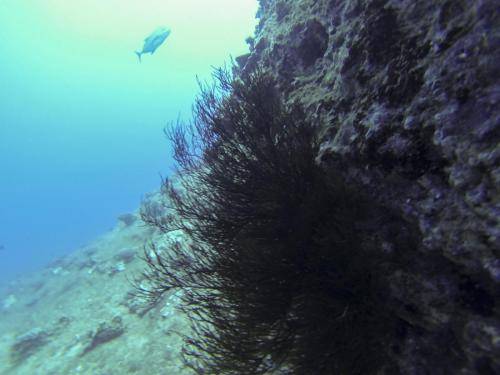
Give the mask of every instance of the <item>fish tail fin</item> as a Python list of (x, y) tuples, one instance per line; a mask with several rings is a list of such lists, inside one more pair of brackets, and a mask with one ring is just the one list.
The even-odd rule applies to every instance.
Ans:
[(139, 62), (141, 62), (141, 52), (135, 51), (134, 51), (137, 56), (138, 56)]

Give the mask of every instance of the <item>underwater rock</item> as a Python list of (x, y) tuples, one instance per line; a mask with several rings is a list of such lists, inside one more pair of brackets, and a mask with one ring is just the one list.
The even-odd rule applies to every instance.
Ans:
[(15, 295), (13, 294), (11, 294), (5, 298), (2, 302), (1, 309), (3, 310), (7, 310), (11, 308), (17, 301), (17, 299)]
[(117, 273), (125, 271), (127, 264), (133, 261), (136, 255), (136, 251), (132, 249), (126, 249), (113, 256), (113, 259), (117, 261), (116, 263), (107, 266), (107, 272), (108, 276), (112, 276)]
[(168, 220), (168, 210), (166, 204), (159, 191), (155, 193), (146, 194), (141, 203), (140, 210), (140, 214), (141, 218), (148, 217), (153, 217), (159, 220)]
[(63, 330), (70, 324), (71, 324), (72, 319), (68, 317), (63, 315), (55, 322), (54, 327), (54, 332), (57, 333), (61, 333), (59, 332)]
[(311, 66), (319, 59), (323, 57), (328, 47), (328, 40), (329, 36), (326, 29), (319, 20), (312, 19), (303, 24), (295, 25), (295, 32), (300, 35), (297, 45), (292, 47), (291, 51), (294, 51), (297, 55), (302, 65), (306, 68)]
[(90, 248), (86, 248), (83, 252), (84, 255), (88, 257), (91, 257), (97, 253), (99, 249), (96, 247), (88, 247)]
[(77, 265), (78, 270), (81, 270), (87, 268), (89, 269), (93, 267), (97, 264), (97, 261), (94, 259), (89, 257), (89, 258), (79, 261)]
[(46, 282), (45, 280), (37, 280), (33, 282), (28, 286), (32, 289), (33, 292), (37, 292), (44, 287), (44, 286)]
[(136, 256), (136, 250), (134, 249), (128, 248), (130, 249), (124, 249), (122, 250), (114, 256), (114, 259), (118, 261), (122, 262), (125, 264), (127, 264), (133, 261)]
[(17, 364), (21, 362), (27, 358), (32, 355), (48, 342), (48, 339), (50, 335), (48, 332), (40, 328), (33, 328), (33, 329), (17, 337), (10, 349), (10, 358), (12, 363)]
[(391, 253), (398, 254), (402, 247), (396, 239), (402, 233), (416, 243), (410, 257), (392, 276), (391, 293), (402, 320), (410, 324), (401, 332), (401, 342), (395, 346), (400, 373), (444, 373), (491, 374), (500, 372), (498, 299), (500, 232), (499, 216), (500, 192), (500, 134), (499, 130), (500, 100), (498, 85), (500, 52), (498, 2), (491, 0), (354, 1), (308, 0), (296, 1), (260, 0), (259, 23), (250, 55), (243, 60), (242, 75), (249, 74), (259, 66), (272, 73), (289, 103), (299, 102), (318, 126), (320, 149), (317, 159), (327, 175), (338, 176), (362, 188), (377, 203), (399, 216), (408, 228), (398, 231), (391, 227), (393, 220), (373, 224), (379, 231), (374, 247), (384, 252), (388, 243), (392, 244)]
[(167, 297), (165, 302), (163, 306), (160, 310), (160, 315), (161, 313), (162, 318), (167, 319), (171, 317), (175, 312), (177, 308), (177, 307), (181, 305), (181, 300), (182, 292), (180, 291), (176, 291), (178, 292), (174, 292)]
[(280, 0), (276, 2), (275, 9), (277, 20), (277, 21), (281, 21), (289, 14), (291, 10), (291, 6), (285, 1), (284, 0)]
[[(467, 324), (464, 335), (464, 339), (470, 343), (467, 354), (471, 362), (475, 363), (479, 374), (491, 374), (500, 372), (500, 361), (497, 359), (500, 358), (500, 324), (493, 320), (473, 320)], [(486, 352), (489, 356), (484, 356)]]
[(26, 307), (31, 308), (35, 306), (39, 303), (40, 299), (40, 298), (36, 297), (38, 298), (33, 298), (31, 299), (27, 302), (25, 304)]
[(129, 226), (135, 223), (137, 219), (137, 216), (133, 214), (127, 213), (125, 214), (119, 215), (117, 219), (126, 226)]
[(137, 295), (136, 290), (132, 290), (127, 292), (124, 297), (120, 304), (128, 309), (130, 314), (134, 314), (141, 318), (147, 314), (151, 310), (156, 307), (158, 303), (156, 304), (146, 303), (143, 298)]
[(247, 54), (245, 54), (237, 56), (235, 59), (236, 62), (240, 68), (244, 67), (250, 55), (249, 53)]
[(125, 263), (121, 261), (115, 264), (110, 267), (109, 268), (107, 272), (108, 276), (113, 276), (118, 273), (123, 272), (126, 268)]
[(68, 268), (72, 264), (72, 260), (71, 260), (69, 255), (64, 255), (55, 259), (47, 265), (46, 269), (47, 268), (51, 270)]
[(115, 339), (123, 334), (125, 331), (121, 316), (115, 316), (110, 323), (102, 322), (96, 330), (96, 331), (90, 334), (91, 341), (87, 347), (83, 350), (82, 356), (89, 352), (93, 350), (98, 346), (108, 342)]
[(144, 316), (147, 311), (149, 311), (149, 309), (146, 310), (144, 303), (140, 301), (140, 299), (136, 297), (134, 291), (130, 291), (125, 294), (125, 295), (121, 303), (122, 306), (126, 307), (131, 314), (136, 314), (140, 317)]

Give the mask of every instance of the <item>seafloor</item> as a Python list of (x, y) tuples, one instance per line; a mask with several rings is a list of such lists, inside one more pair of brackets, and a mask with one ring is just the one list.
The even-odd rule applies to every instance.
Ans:
[[(184, 332), (187, 328), (186, 320), (175, 308), (179, 297), (173, 292), (152, 308), (131, 293), (135, 290), (129, 281), (139, 276), (144, 267), (144, 262), (139, 258), (143, 251), (143, 245), (158, 236), (134, 215), (124, 215), (113, 230), (86, 246), (65, 257), (56, 260), (44, 269), (13, 281), (0, 287), (0, 374), (40, 375), (83, 374), (101, 375), (122, 374), (166, 375), (188, 373), (182, 369), (180, 356), (181, 338), (175, 332)], [(160, 241), (177, 241), (174, 233)]]

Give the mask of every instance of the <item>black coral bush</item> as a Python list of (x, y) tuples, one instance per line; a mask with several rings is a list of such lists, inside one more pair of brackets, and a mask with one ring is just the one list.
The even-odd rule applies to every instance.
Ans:
[(215, 73), (217, 85), (210, 87), (204, 86), (194, 108), (194, 120), (188, 124), (178, 124), (167, 132), (173, 143), (180, 174), (177, 188), (168, 179), (162, 187), (175, 213), (167, 219), (143, 212), (142, 219), (164, 231), (182, 229), (190, 239), (188, 247), (175, 246), (167, 252), (149, 251), (144, 255), (149, 267), (145, 274), (154, 287), (143, 291), (154, 301), (171, 288), (182, 288), (183, 309), (190, 317), (194, 333), (185, 339), (184, 356), (186, 365), (200, 374), (269, 374), (277, 372), (299, 374), (371, 374), (385, 363), (384, 344), (389, 341), (394, 319), (385, 304), (385, 287), (379, 275), (381, 260), (362, 244), (356, 222), (366, 214), (365, 203), (354, 190), (335, 178), (327, 177), (314, 161), (318, 151), (314, 128), (299, 106), (286, 106), (269, 75), (259, 71), (243, 78), (236, 78), (223, 69)]

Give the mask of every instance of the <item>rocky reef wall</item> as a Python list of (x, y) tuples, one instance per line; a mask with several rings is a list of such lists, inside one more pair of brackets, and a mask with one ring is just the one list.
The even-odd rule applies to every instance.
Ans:
[[(487, 374), (500, 373), (500, 323), (498, 309), (500, 274), (500, 166), (499, 87), (500, 67), (500, 20), (497, 1), (491, 0), (260, 0), (259, 22), (249, 55), (237, 59), (243, 74), (261, 66), (273, 73), (287, 101), (301, 103), (318, 126), (321, 148), (316, 160), (325, 170), (363, 188), (371, 198), (404, 223), (411, 237), (417, 239), (412, 263), (391, 275), (393, 297), (402, 304), (401, 318), (408, 322), (408, 330), (401, 333), (401, 344), (393, 349), (404, 374)], [(400, 237), (393, 220), (384, 221), (373, 218), (379, 234), (375, 240), (380, 251), (398, 252)]]

